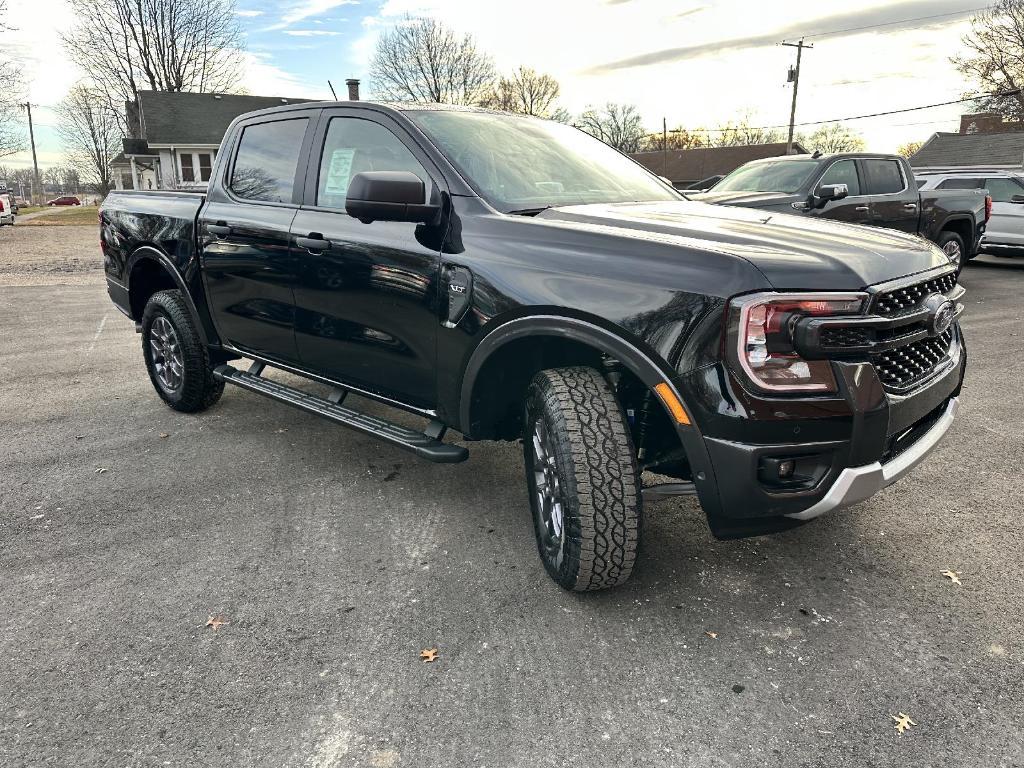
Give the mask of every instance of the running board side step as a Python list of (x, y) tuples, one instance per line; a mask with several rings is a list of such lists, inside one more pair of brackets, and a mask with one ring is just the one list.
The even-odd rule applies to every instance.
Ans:
[(248, 371), (241, 371), (226, 363), (217, 367), (212, 371), (215, 378), (321, 417), (413, 452), (422, 458), (438, 463), (456, 463), (468, 459), (468, 450), (464, 447), (441, 442), (447, 428), (438, 421), (432, 421), (423, 433), (341, 405), (347, 393), (344, 389), (334, 389), (328, 400), (264, 378), (260, 375), (264, 367), (262, 363), (254, 363)]

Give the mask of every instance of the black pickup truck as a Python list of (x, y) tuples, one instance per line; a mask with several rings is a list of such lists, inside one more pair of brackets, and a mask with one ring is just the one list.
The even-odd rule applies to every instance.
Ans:
[[(667, 496), (697, 496), (715, 535), (724, 538), (775, 532), (865, 499), (908, 472), (937, 444), (956, 414), (966, 358), (957, 318), (963, 308), (956, 266), (941, 250), (915, 236), (806, 218), (689, 202), (662, 180), (595, 139), (558, 123), (479, 110), (350, 102), (292, 105), (241, 116), (227, 129), (207, 193), (113, 192), (101, 207), (101, 237), (109, 294), (142, 335), (142, 355), (157, 394), (174, 409), (193, 413), (213, 406), (228, 383), (345, 425), (436, 462), (462, 462), (474, 440), (521, 440), (540, 559), (558, 585), (580, 591), (623, 583), (634, 567), (645, 504)], [(325, 398), (266, 376), (275, 369), (330, 386)], [(387, 408), (365, 408), (366, 397), (406, 413), (382, 418)]]
[(991, 214), (992, 200), (981, 190), (936, 190), (920, 193), (907, 160), (899, 156), (859, 153), (819, 154), (793, 155), (752, 161), (731, 172), (705, 193), (687, 194), (690, 199), (711, 203), (755, 208), (783, 213), (798, 213), (809, 216), (895, 229), (918, 234), (939, 245), (957, 265), (976, 255), (981, 237)]

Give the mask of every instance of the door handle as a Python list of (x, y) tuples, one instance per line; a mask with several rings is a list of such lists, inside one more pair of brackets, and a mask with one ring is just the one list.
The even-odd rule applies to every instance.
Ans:
[(222, 222), (218, 222), (215, 224), (207, 224), (207, 230), (216, 237), (219, 238), (227, 236), (231, 234), (231, 227)]
[(305, 249), (312, 252), (321, 252), (329, 248), (330, 244), (329, 240), (324, 239), (323, 235), (319, 233), (311, 233), (307, 237), (296, 237), (295, 241), (298, 247)]
[(868, 212), (870, 209), (868, 205), (862, 205), (860, 206), (856, 206), (854, 210), (858, 212)]
[(916, 210), (917, 208), (917, 203), (907, 203), (902, 206), (906, 209), (911, 210)]

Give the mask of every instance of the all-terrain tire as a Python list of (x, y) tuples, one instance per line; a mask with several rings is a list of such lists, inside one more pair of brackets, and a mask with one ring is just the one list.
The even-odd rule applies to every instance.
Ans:
[[(526, 394), (524, 428), (524, 454), (529, 492), (539, 553), (549, 575), (564, 589), (579, 591), (597, 590), (617, 586), (629, 579), (637, 556), (643, 517), (640, 476), (630, 431), (622, 407), (600, 372), (584, 366), (541, 371), (533, 379)], [(548, 504), (549, 515), (546, 519), (544, 496), (561, 498), (561, 530), (551, 522), (553, 503)], [(540, 487), (550, 490), (546, 495), (539, 492)], [(538, 430), (546, 430), (546, 440)]]
[[(155, 293), (149, 300), (144, 310), (142, 322), (142, 338), (144, 359), (151, 381), (159, 396), (172, 408), (178, 411), (191, 413), (205, 410), (217, 402), (223, 392), (224, 382), (214, 378), (209, 361), (209, 355), (180, 290), (166, 290)], [(176, 386), (169, 386), (160, 376), (160, 366), (166, 364), (162, 351), (167, 346), (153, 335), (154, 323), (160, 328), (166, 327), (163, 322), (169, 322), (173, 332), (176, 366), (181, 371), (175, 378), (180, 380)]]

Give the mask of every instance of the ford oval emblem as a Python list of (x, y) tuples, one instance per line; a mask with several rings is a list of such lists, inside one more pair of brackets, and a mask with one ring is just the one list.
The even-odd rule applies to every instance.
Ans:
[(925, 308), (929, 310), (929, 331), (932, 336), (938, 336), (943, 334), (949, 329), (953, 322), (955, 314), (955, 308), (953, 302), (941, 294), (936, 293), (929, 296), (924, 303)]

